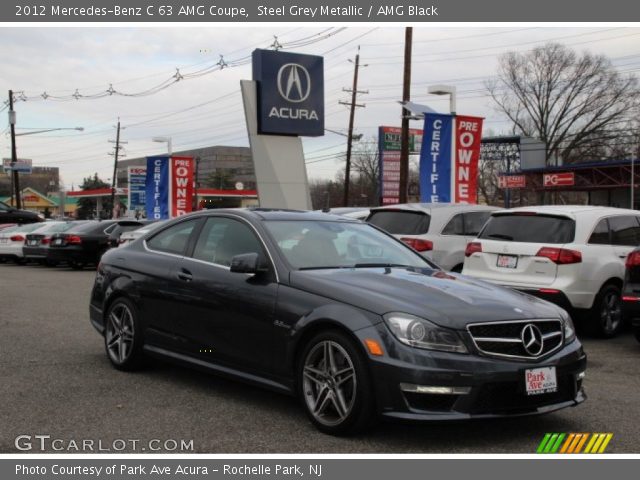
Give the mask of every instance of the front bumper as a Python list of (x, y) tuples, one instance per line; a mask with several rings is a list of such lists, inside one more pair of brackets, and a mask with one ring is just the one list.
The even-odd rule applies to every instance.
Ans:
[[(504, 417), (541, 414), (580, 404), (587, 398), (582, 387), (581, 375), (586, 370), (586, 356), (579, 341), (575, 340), (550, 356), (538, 361), (507, 360), (471, 354), (459, 354), (422, 350), (405, 346), (393, 338), (384, 325), (380, 325), (355, 332), (361, 339), (378, 337), (386, 349), (383, 357), (369, 356), (378, 409), (381, 416), (412, 421), (463, 420), (476, 418)], [(558, 387), (557, 392), (527, 396), (525, 389), (525, 369), (555, 366)], [(435, 387), (454, 387), (466, 393), (454, 394), (404, 392), (401, 384)]]

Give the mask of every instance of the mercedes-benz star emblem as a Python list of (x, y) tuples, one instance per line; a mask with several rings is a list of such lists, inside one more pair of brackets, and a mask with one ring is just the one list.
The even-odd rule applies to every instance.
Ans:
[(538, 327), (533, 324), (528, 324), (521, 330), (521, 339), (525, 350), (529, 355), (533, 356), (537, 356), (541, 354), (543, 350), (544, 346), (544, 342), (542, 334)]
[(311, 81), (309, 73), (306, 68), (301, 65), (293, 63), (286, 63), (279, 69), (277, 77), (277, 85), (280, 95), (289, 102), (298, 103), (305, 101), (309, 96), (311, 89)]

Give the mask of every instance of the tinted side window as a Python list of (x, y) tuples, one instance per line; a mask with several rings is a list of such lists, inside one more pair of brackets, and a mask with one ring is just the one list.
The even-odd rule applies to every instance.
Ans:
[(464, 235), (464, 229), (463, 214), (457, 214), (447, 224), (442, 231), (442, 235)]
[(599, 221), (594, 230), (588, 242), (590, 244), (600, 244), (605, 245), (610, 244), (609, 227), (607, 219), (606, 218)]
[(480, 231), (490, 216), (491, 212), (474, 212), (464, 213), (465, 235), (473, 236), (477, 236)]
[(612, 245), (629, 246), (636, 246), (640, 245), (640, 227), (636, 216), (617, 216), (615, 217), (610, 217), (609, 222), (611, 230)]
[(197, 219), (179, 223), (159, 233), (147, 241), (147, 244), (150, 249), (180, 255), (184, 253), (190, 236), (197, 223)]
[(230, 266), (232, 258), (237, 255), (248, 253), (254, 253), (263, 254), (262, 245), (250, 227), (241, 221), (222, 217), (208, 218), (199, 235), (193, 254), (193, 258), (200, 260), (225, 266)]
[(367, 222), (376, 226), (392, 234), (401, 234), (416, 235), (425, 234), (429, 231), (430, 215), (421, 212), (417, 212), (394, 210), (381, 210), (373, 212), (367, 220)]

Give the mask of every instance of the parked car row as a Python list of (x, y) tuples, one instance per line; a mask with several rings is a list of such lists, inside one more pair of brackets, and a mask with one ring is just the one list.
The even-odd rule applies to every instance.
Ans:
[(0, 261), (10, 260), (22, 264), (33, 261), (50, 266), (54, 266), (63, 263), (68, 265), (75, 269), (81, 269), (88, 265), (96, 265), (106, 250), (120, 246), (120, 237), (124, 234), (149, 225), (148, 221), (124, 220), (107, 220), (103, 221), (53, 221), (49, 222), (15, 225), (0, 229)]

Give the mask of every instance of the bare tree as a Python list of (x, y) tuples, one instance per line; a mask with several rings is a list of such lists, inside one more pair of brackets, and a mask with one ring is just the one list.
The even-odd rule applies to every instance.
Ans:
[(510, 52), (500, 57), (498, 79), (487, 83), (487, 87), (500, 112), (504, 112), (514, 125), (514, 134), (539, 138), (545, 142), (547, 163), (556, 157), (567, 163), (579, 161), (587, 154), (592, 154), (598, 149), (598, 157), (613, 155), (607, 148), (613, 139), (629, 133), (632, 119), (640, 113), (640, 96), (636, 76), (619, 74), (606, 57), (587, 53), (580, 55), (560, 44), (552, 43), (525, 53)]

